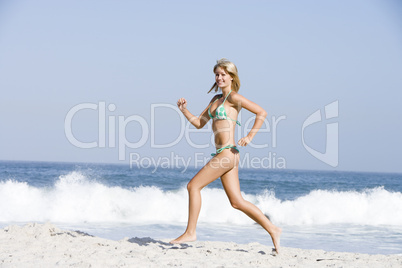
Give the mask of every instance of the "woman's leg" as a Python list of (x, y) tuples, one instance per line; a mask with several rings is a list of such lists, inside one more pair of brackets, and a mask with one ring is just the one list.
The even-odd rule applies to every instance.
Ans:
[(236, 209), (240, 210), (250, 217), (252, 219), (259, 224), (269, 233), (271, 237), (276, 251), (279, 253), (281, 229), (273, 224), (262, 212), (258, 207), (248, 201), (244, 200), (241, 194), (239, 181), (238, 174), (238, 167), (236, 167), (231, 170), (223, 175), (222, 175), (221, 179), (223, 186), (232, 206)]
[(228, 151), (230, 150), (224, 150), (229, 152), (228, 153), (221, 153), (212, 158), (192, 179), (188, 184), (187, 187), (189, 195), (189, 209), (188, 222), (186, 230), (183, 235), (182, 235), (169, 243), (174, 244), (195, 241), (196, 239), (196, 227), (201, 207), (201, 191), (204, 187), (224, 174), (229, 170), (233, 168), (235, 162), (234, 159), (234, 154)]

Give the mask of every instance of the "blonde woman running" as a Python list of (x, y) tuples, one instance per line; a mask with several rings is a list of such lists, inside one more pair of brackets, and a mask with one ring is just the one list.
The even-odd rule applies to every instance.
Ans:
[(262, 125), (267, 114), (263, 108), (239, 94), (240, 82), (236, 66), (231, 62), (225, 59), (218, 60), (213, 70), (215, 74), (215, 82), (210, 91), (221, 89), (222, 93), (214, 96), (208, 105), (198, 118), (187, 110), (187, 102), (184, 98), (180, 98), (177, 103), (178, 107), (191, 124), (198, 129), (204, 127), (207, 122), (212, 118), (212, 126), (215, 137), (216, 152), (213, 157), (191, 180), (187, 186), (189, 194), (189, 211), (187, 227), (183, 235), (170, 242), (174, 244), (196, 241), (196, 226), (201, 207), (201, 190), (210, 183), (220, 177), (224, 189), (233, 207), (243, 212), (260, 225), (270, 234), (276, 251), (279, 253), (281, 229), (270, 222), (270, 220), (253, 204), (243, 199), (241, 194), (238, 174), (239, 152), (235, 144), (234, 138), (235, 128), (236, 124), (241, 125), (236, 119), (242, 107), (257, 115), (254, 124), (247, 136), (242, 138), (238, 141), (238, 145), (245, 146), (250, 143)]

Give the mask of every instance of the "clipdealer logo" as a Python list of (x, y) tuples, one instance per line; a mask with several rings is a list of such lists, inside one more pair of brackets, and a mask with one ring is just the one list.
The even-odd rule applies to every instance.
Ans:
[[(214, 143), (213, 134), (210, 129), (203, 131), (209, 133), (211, 143), (199, 144), (192, 140), (190, 134), (195, 131), (190, 128), (190, 122), (187, 122), (177, 107), (170, 104), (151, 104), (151, 115), (150, 122), (140, 115), (132, 115), (128, 116), (112, 114), (116, 109), (116, 105), (112, 104), (106, 105), (106, 101), (97, 103), (83, 103), (76, 105), (70, 109), (66, 115), (64, 125), (65, 135), (68, 141), (73, 145), (79, 148), (85, 149), (98, 148), (117, 148), (119, 161), (126, 160), (127, 149), (137, 149), (143, 146), (150, 140), (150, 144), (151, 148), (172, 148), (184, 138), (190, 146), (197, 149), (207, 148)], [(338, 122), (334, 122), (333, 118), (338, 118), (338, 100), (324, 106), (323, 116), (321, 110), (319, 109), (309, 115), (302, 125), (301, 132), (301, 137), (303, 146), (307, 152), (317, 159), (333, 167), (338, 167)], [(171, 110), (177, 113), (180, 120), (180, 134), (173, 141), (162, 144), (158, 144), (155, 137), (156, 109), (166, 109)], [(97, 116), (98, 126), (97, 130), (98, 138), (90, 142), (85, 142), (78, 139), (73, 133), (73, 120), (80, 112), (85, 110), (91, 110), (95, 112)], [(176, 155), (172, 158), (163, 157), (157, 159), (144, 157), (135, 152), (130, 152), (130, 164), (137, 163), (141, 166), (170, 166), (174, 163), (187, 166), (192, 159), (195, 163), (208, 161), (210, 159), (199, 159), (198, 155), (191, 159), (186, 159), (182, 156)], [(331, 120), (326, 125), (326, 129), (325, 152), (321, 152), (313, 148), (306, 143), (305, 136), (305, 129), (324, 120)], [(273, 152), (269, 152), (268, 156), (260, 159), (250, 158), (247, 154), (243, 159), (245, 162), (245, 166), (254, 168), (255, 164), (259, 164), (260, 167), (267, 168), (286, 168), (286, 161), (285, 157), (280, 156)], [(286, 120), (288, 116), (282, 115), (278, 117), (272, 116), (271, 121), (265, 120), (265, 125), (261, 128), (259, 132), (271, 134), (271, 146), (266, 142), (262, 144), (256, 144), (250, 143), (249, 146), (253, 148), (277, 148), (277, 138), (278, 124), (282, 121)], [(137, 124), (136, 133), (141, 135), (138, 141), (133, 142), (128, 140), (126, 136), (126, 130), (129, 124)], [(238, 128), (238, 136), (244, 136), (250, 130), (255, 119), (252, 117), (247, 120), (243, 126)], [(241, 114), (239, 114), (239, 120), (241, 120)]]
[[(306, 144), (304, 132), (306, 128), (312, 125), (323, 121), (322, 114), (320, 109), (318, 109), (307, 118), (304, 122), (302, 126), (302, 142), (305, 149), (313, 156), (317, 159), (333, 167), (338, 167), (339, 158), (338, 154), (339, 148), (339, 139), (338, 122), (328, 123), (326, 125), (326, 134), (325, 151), (326, 152), (322, 153), (312, 148)], [(338, 106), (339, 102), (335, 101), (324, 107), (325, 121), (334, 118), (338, 118), (339, 112)]]

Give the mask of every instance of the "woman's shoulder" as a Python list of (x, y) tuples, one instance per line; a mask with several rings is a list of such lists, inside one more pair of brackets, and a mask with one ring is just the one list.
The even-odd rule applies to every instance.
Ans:
[(240, 102), (245, 99), (244, 98), (241, 94), (240, 94), (234, 91), (232, 91), (228, 99), (229, 99), (230, 102), (234, 102), (235, 103)]
[(210, 102), (213, 102), (222, 97), (222, 94), (215, 94), (217, 95), (213, 96)]

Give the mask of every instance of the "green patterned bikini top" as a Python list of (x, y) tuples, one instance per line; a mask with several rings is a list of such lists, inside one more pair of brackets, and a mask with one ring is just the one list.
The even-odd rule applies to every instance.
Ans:
[(231, 120), (235, 122), (240, 126), (241, 126), (240, 122), (236, 120), (232, 119), (228, 117), (227, 116), (226, 111), (224, 105), (225, 102), (227, 98), (230, 94), (232, 90), (227, 94), (227, 95), (224, 100), (222, 104), (217, 107), (215, 113), (215, 117), (212, 115), (210, 110), (212, 105), (220, 98), (217, 98), (210, 106), (208, 110), (209, 117), (213, 119), (227, 120)]

